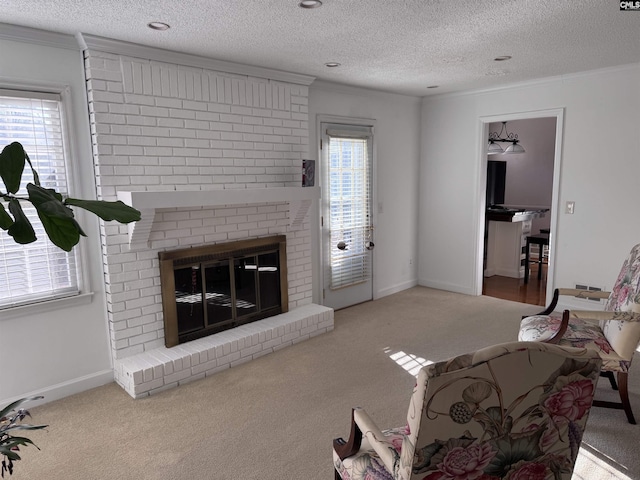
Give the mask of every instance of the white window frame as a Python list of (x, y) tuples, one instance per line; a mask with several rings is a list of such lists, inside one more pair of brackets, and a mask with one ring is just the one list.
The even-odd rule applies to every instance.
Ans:
[[(73, 291), (60, 294), (48, 294), (26, 298), (7, 305), (0, 306), (0, 317), (7, 319), (26, 315), (42, 313), (60, 308), (91, 303), (93, 294), (89, 289), (86, 257), (86, 253), (79, 243), (72, 251), (75, 257), (77, 287)], [(77, 190), (75, 180), (75, 168), (72, 144), (72, 136), (67, 119), (66, 111), (70, 111), (70, 90), (68, 86), (62, 86), (16, 85), (6, 84), (0, 84), (0, 95), (27, 98), (48, 98), (58, 100), (61, 119), (62, 137), (64, 157), (64, 165), (67, 184), (67, 194), (72, 196)], [(81, 209), (75, 209), (74, 213), (81, 226), (85, 215)], [(45, 241), (46, 235), (39, 235), (37, 242)], [(1, 231), (1, 235), (8, 237), (7, 231)], [(1, 144), (0, 148), (4, 148), (5, 144)], [(34, 166), (38, 172), (38, 167)]]

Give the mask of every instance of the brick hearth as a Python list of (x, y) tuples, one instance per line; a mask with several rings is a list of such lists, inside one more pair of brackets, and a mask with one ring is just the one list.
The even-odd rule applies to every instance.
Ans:
[(201, 379), (232, 367), (239, 365), (333, 329), (334, 323), (334, 316), (331, 308), (313, 304), (309, 304), (285, 313), (200, 339), (170, 348), (160, 348), (115, 361), (115, 379), (135, 399), (160, 392), (194, 380)]

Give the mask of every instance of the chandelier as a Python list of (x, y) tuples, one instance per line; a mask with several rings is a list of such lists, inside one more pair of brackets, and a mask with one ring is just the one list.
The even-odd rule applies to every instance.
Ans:
[[(503, 121), (500, 132), (491, 132), (489, 133), (487, 154), (509, 154), (524, 153), (525, 149), (519, 144), (518, 134), (507, 132), (506, 121)], [(512, 143), (505, 149), (498, 143)]]

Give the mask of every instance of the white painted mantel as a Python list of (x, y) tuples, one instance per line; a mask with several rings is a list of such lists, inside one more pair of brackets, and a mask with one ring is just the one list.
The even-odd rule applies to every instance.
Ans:
[(168, 208), (183, 208), (212, 207), (247, 204), (254, 204), (288, 202), (290, 211), (290, 228), (298, 228), (302, 223), (314, 199), (320, 199), (320, 187), (269, 187), (265, 188), (245, 188), (210, 190), (156, 191), (119, 191), (117, 195), (119, 200), (141, 211), (141, 221), (129, 223), (129, 243), (131, 247), (147, 245), (154, 219), (156, 210)]

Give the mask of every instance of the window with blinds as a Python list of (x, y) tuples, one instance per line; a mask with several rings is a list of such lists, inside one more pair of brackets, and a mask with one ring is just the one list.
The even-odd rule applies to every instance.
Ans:
[(364, 282), (371, 278), (371, 254), (367, 247), (371, 237), (371, 192), (372, 132), (370, 127), (359, 127), (332, 128), (326, 129), (329, 140), (329, 152), (328, 171), (329, 193), (330, 265), (330, 289), (336, 289)]
[[(17, 244), (6, 232), (0, 232), (0, 308), (4, 308), (71, 295), (79, 293), (78, 265), (76, 255), (73, 251), (68, 253), (53, 245), (49, 240), (35, 210), (29, 202), (21, 202), (23, 209), (33, 226), (38, 240), (26, 245)], [(65, 158), (61, 95), (32, 92), (0, 90), (0, 149), (15, 141), (22, 144), (39, 176), (42, 187), (55, 189), (65, 197), (68, 193), (68, 177)], [(27, 196), (26, 185), (34, 179), (30, 168), (24, 168), (19, 196)], [(0, 191), (4, 192), (4, 184), (0, 183)], [(3, 201), (3, 206), (7, 209), (7, 203)]]

